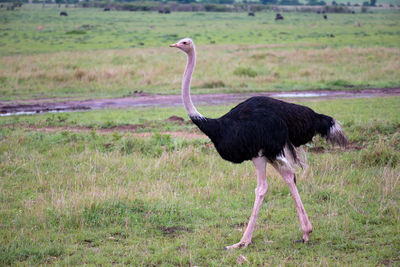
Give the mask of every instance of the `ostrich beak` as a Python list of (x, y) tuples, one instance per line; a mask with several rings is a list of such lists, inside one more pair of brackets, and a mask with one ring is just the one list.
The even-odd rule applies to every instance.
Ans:
[(176, 44), (172, 44), (168, 46), (170, 47), (178, 47), (178, 46), (177, 42)]

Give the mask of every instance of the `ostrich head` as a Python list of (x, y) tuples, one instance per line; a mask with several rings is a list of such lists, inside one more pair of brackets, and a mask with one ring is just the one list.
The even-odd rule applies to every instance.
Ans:
[(175, 47), (180, 49), (186, 53), (188, 54), (192, 52), (195, 48), (193, 41), (189, 38), (184, 38), (177, 42), (177, 43), (170, 45), (170, 47)]

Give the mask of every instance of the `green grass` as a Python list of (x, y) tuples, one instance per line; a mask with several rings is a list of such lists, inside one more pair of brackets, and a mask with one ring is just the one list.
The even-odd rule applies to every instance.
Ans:
[[(174, 137), (173, 132), (200, 133), (191, 123), (180, 124), (166, 121), (172, 114), (188, 119), (183, 107), (104, 110), (23, 116), (0, 117), (0, 265), (24, 266), (31, 265), (229, 266), (236, 265), (238, 256), (243, 254), (248, 260), (247, 266), (269, 265), (378, 266), (400, 264), (400, 208), (400, 152), (400, 97), (349, 99), (303, 103), (319, 112), (334, 116), (341, 123), (351, 142), (350, 150), (331, 149), (318, 137), (313, 145), (307, 145), (310, 168), (298, 174), (298, 187), (314, 229), (309, 245), (292, 243), (301, 236), (300, 226), (288, 188), (272, 168), (268, 167), (269, 191), (259, 217), (252, 244), (246, 250), (224, 251), (223, 247), (239, 241), (252, 208), (256, 183), (254, 168), (250, 162), (235, 165), (222, 160), (207, 139)], [(195, 93), (246, 92), (279, 90), (332, 89), (357, 89), (369, 87), (394, 87), (400, 85), (400, 28), (398, 11), (382, 11), (365, 14), (329, 14), (326, 22), (318, 14), (287, 12), (283, 22), (275, 22), (273, 12), (257, 13), (256, 17), (249, 17), (244, 13), (173, 13), (169, 15), (133, 12), (103, 12), (99, 9), (67, 8), (69, 17), (59, 17), (59, 9), (26, 5), (19, 11), (0, 10), (0, 99), (117, 97), (132, 96), (135, 89), (150, 93), (178, 94), (186, 56), (166, 46), (188, 35), (195, 40), (198, 50), (198, 60), (192, 86)], [(200, 106), (198, 111), (210, 117), (219, 117), (233, 106)], [(117, 132), (115, 127), (136, 124), (138, 128), (129, 132)], [(326, 153), (316, 153), (323, 147)]]
[[(245, 13), (193, 13), (177, 12), (167, 15), (161, 15), (155, 12), (104, 12), (100, 9), (61, 8), (68, 11), (69, 17), (59, 17), (59, 8), (31, 8), (27, 7), (14, 11), (8, 11), (0, 9), (1, 20), (0, 29), (0, 55), (36, 53), (67, 51), (82, 51), (106, 49), (118, 49), (136, 47), (156, 47), (165, 46), (181, 38), (189, 36), (195, 39), (198, 44), (283, 44), (296, 47), (313, 46), (321, 47), (368, 46), (398, 47), (400, 27), (398, 11), (383, 11), (364, 14), (329, 14), (329, 19), (325, 22), (320, 14), (291, 12), (285, 14), (285, 21), (274, 22), (275, 12), (268, 12), (258, 13), (256, 17), (250, 17)], [(356, 27), (354, 22), (359, 22), (362, 27)], [(42, 26), (43, 30), (37, 30), (37, 26)], [(86, 33), (84, 34), (69, 34), (71, 33)], [(329, 34), (335, 35), (333, 39)]]
[[(1, 265), (105, 265), (220, 266), (235, 265), (239, 255), (245, 256), (251, 265), (345, 265), (358, 266), (399, 265), (400, 237), (398, 227), (400, 220), (399, 198), (400, 130), (399, 97), (393, 98), (353, 99), (305, 103), (317, 111), (329, 114), (340, 120), (352, 143), (360, 146), (360, 150), (329, 150), (322, 154), (307, 152), (310, 169), (298, 176), (298, 187), (314, 229), (310, 244), (294, 244), (293, 240), (300, 238), (301, 233), (294, 205), (286, 185), (273, 169), (268, 167), (269, 191), (259, 217), (252, 244), (244, 250), (224, 251), (223, 247), (238, 241), (250, 215), (256, 182), (254, 168), (250, 162), (238, 165), (223, 161), (212, 146), (202, 140), (186, 140), (162, 134), (164, 130), (194, 130), (188, 126), (179, 126), (172, 123), (156, 126), (172, 115), (184, 116), (183, 108), (168, 108), (104, 111), (96, 111), (1, 118), (0, 143), (0, 253)], [(115, 118), (115, 124), (147, 122), (153, 125), (148, 131), (160, 130), (150, 138), (139, 138), (132, 133), (118, 133), (104, 134), (94, 130), (87, 132), (59, 131), (52, 133), (37, 131), (31, 128), (42, 127), (88, 125), (106, 126), (111, 118)], [(215, 118), (230, 109), (224, 106), (201, 106), (199, 111)], [(324, 145), (317, 139), (315, 145), (309, 147)]]
[[(167, 46), (185, 36), (191, 36), (197, 44), (198, 62), (193, 80), (193, 93), (247, 92), (281, 90), (344, 89), (356, 90), (361, 88), (400, 87), (400, 47), (400, 13), (396, 11), (383, 11), (365, 14), (329, 14), (329, 21), (322, 20), (320, 14), (310, 13), (286, 12), (284, 21), (274, 22), (275, 12), (259, 13), (255, 18), (243, 13), (191, 13), (177, 12), (167, 15), (148, 12), (104, 12), (99, 9), (88, 9), (70, 8), (68, 17), (60, 17), (58, 8), (27, 8), (15, 11), (0, 10), (0, 100), (65, 97), (76, 98), (120, 97), (132, 95), (136, 89), (149, 93), (178, 94), (181, 78), (185, 64), (185, 55)], [(37, 26), (42, 26), (43, 30), (37, 30)], [(362, 27), (355, 26), (358, 21)]]

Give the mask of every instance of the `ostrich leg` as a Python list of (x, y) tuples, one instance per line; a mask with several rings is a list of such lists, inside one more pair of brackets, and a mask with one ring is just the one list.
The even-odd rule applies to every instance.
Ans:
[(299, 241), (305, 242), (309, 242), (309, 235), (312, 231), (312, 227), (305, 210), (296, 186), (295, 178), (295, 174), (288, 168), (284, 165), (276, 164), (272, 164), (275, 168), (280, 174), (286, 182), (288, 184), (292, 197), (294, 201), (300, 222), (303, 233), (303, 239)]
[(266, 179), (266, 166), (267, 160), (263, 157), (258, 157), (252, 159), (256, 169), (257, 177), (257, 186), (255, 190), (255, 200), (253, 210), (246, 229), (240, 241), (233, 245), (225, 247), (225, 249), (232, 249), (236, 248), (247, 247), (251, 243), (256, 221), (263, 201), (268, 189), (268, 185)]

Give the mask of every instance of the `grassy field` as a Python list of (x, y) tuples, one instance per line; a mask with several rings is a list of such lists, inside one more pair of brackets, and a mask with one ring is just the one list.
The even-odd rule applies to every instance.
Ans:
[[(17, 11), (0, 11), (0, 56), (0, 100), (59, 97), (88, 98), (130, 96), (136, 89), (151, 93), (179, 93), (180, 82), (186, 59), (184, 55), (166, 47), (182, 37), (191, 36), (198, 45), (198, 62), (193, 83), (195, 93), (241, 92), (283, 90), (352, 89), (400, 86), (400, 13), (396, 11), (387, 11), (364, 14), (329, 14), (329, 19), (325, 22), (320, 15), (312, 13), (284, 13), (285, 21), (275, 22), (273, 12), (258, 13), (256, 17), (250, 17), (243, 13), (175, 13), (168, 15), (153, 13), (119, 12), (103, 12), (99, 9), (69, 9), (69, 17), (60, 17), (56, 8), (28, 8)], [(361, 27), (355, 26), (356, 21), (360, 23)], [(37, 30), (37, 26), (42, 26), (43, 30)]]
[[(192, 84), (194, 93), (246, 92), (282, 90), (345, 89), (375, 88), (400, 86), (400, 49), (380, 47), (358, 48), (292, 49), (287, 47), (262, 45), (254, 46), (220, 45), (216, 46), (198, 46), (198, 61)], [(81, 98), (86, 97), (120, 97), (133, 95), (134, 91), (141, 90), (147, 93), (179, 94), (182, 75), (187, 60), (184, 54), (171, 48), (150, 48), (148, 49), (108, 50), (93, 52), (61, 52), (54, 54), (49, 58), (48, 54), (2, 57), (0, 71), (3, 84), (1, 99), (19, 99), (61, 97)]]
[[(2, 118), (3, 125), (0, 131), (1, 248), (0, 253), (1, 264), (20, 265), (32, 264), (67, 265), (93, 264), (97, 265), (122, 264), (136, 265), (189, 266), (235, 265), (239, 255), (246, 256), (249, 265), (343, 265), (366, 266), (399, 264), (400, 183), (400, 128), (399, 97), (388, 98), (339, 100), (306, 104), (317, 111), (332, 115), (341, 121), (354, 147), (345, 151), (330, 148), (318, 139), (315, 144), (307, 147), (310, 169), (299, 172), (298, 187), (314, 227), (309, 245), (292, 243), (301, 236), (297, 215), (287, 187), (281, 178), (269, 166), (268, 173), (270, 188), (260, 214), (252, 245), (244, 250), (224, 251), (223, 247), (239, 240), (250, 214), (256, 182), (254, 168), (251, 163), (236, 165), (223, 161), (206, 139), (182, 139), (163, 134), (164, 131), (197, 132), (193, 126), (165, 122), (169, 116), (185, 114), (182, 108), (170, 108), (85, 112)], [(104, 133), (99, 130), (110, 126), (109, 120), (120, 126), (129, 123), (147, 124), (145, 131), (154, 132), (152, 137), (141, 139), (133, 133)], [(230, 108), (201, 106), (200, 111), (214, 118)], [(49, 132), (34, 129), (70, 126), (69, 130)], [(83, 132), (75, 130), (77, 126), (88, 126), (94, 128)], [(326, 152), (320, 155), (321, 146), (325, 148)]]
[[(319, 112), (331, 115), (340, 121), (351, 142), (349, 149), (331, 148), (319, 138), (306, 147), (310, 168), (298, 171), (298, 188), (314, 229), (309, 244), (292, 243), (301, 237), (300, 226), (288, 187), (272, 168), (268, 167), (269, 190), (259, 218), (252, 244), (244, 250), (224, 251), (223, 247), (239, 240), (250, 216), (256, 183), (254, 168), (250, 162), (235, 165), (222, 160), (208, 140), (189, 122), (184, 107), (106, 110), (0, 117), (0, 265), (24, 266), (41, 265), (67, 266), (88, 265), (174, 266), (233, 266), (241, 254), (247, 259), (243, 266), (294, 266), (400, 266), (400, 97), (348, 99), (303, 103)], [(192, 36), (198, 45), (198, 61), (193, 82), (193, 93), (245, 92), (278, 90), (333, 89), (355, 90), (368, 87), (400, 87), (400, 13), (393, 11), (363, 14), (328, 14), (328, 20), (324, 22), (318, 14), (286, 12), (284, 22), (273, 22), (274, 13), (257, 13), (254, 19), (244, 14), (176, 13), (168, 15), (128, 12), (104, 12), (92, 9), (66, 9), (70, 16), (61, 19), (58, 9), (27, 6), (17, 11), (0, 10), (0, 100), (18, 100), (34, 98), (83, 98), (132, 96), (135, 89), (150, 93), (179, 94), (181, 76), (186, 62), (183, 54), (166, 46), (182, 37)], [(219, 117), (233, 106), (200, 106), (198, 111), (210, 117)], [(185, 123), (167, 121), (171, 115), (185, 117)]]
[[(246, 12), (236, 13), (206, 13), (176, 12), (168, 15), (151, 12), (104, 12), (100, 9), (59, 8), (31, 8), (27, 7), (16, 11), (10, 11), (0, 10), (1, 47), (0, 55), (69, 51), (83, 51), (105, 49), (116, 49), (136, 47), (160, 47), (165, 46), (178, 39), (189, 36), (195, 39), (198, 44), (284, 44), (298, 48), (311, 45), (322, 47), (369, 46), (399, 47), (400, 15), (399, 10), (388, 10), (371, 13), (343, 14), (329, 14), (328, 20), (324, 20), (321, 14), (292, 12), (284, 13), (285, 20), (275, 22), (275, 12), (265, 12), (259, 13), (254, 17), (249, 17)], [(60, 9), (68, 12), (68, 17), (59, 17)], [(356, 27), (355, 22), (359, 22), (362, 27)], [(333, 39), (329, 34), (335, 35)], [(39, 25), (42, 29), (38, 30)]]

